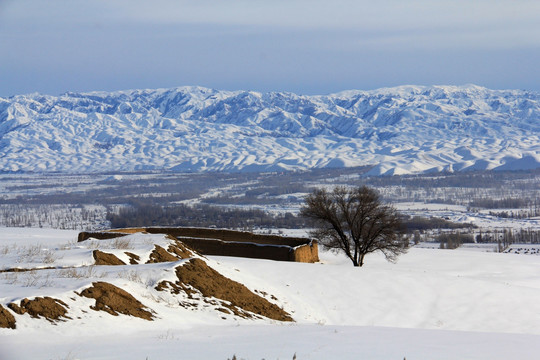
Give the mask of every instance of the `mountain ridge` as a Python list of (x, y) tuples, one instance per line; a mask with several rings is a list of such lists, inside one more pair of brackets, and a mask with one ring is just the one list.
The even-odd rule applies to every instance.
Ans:
[(164, 89), (145, 89), (104, 92), (65, 93), (58, 96), (31, 94), (0, 98), (0, 171), (81, 172), (154, 170), (191, 171), (269, 171), (332, 167), (373, 165), (371, 175), (385, 175), (444, 171), (511, 169), (517, 170), (540, 167), (540, 94), (522, 90), (492, 90), (475, 85), (453, 86), (407, 86), (364, 91), (349, 90), (327, 95), (300, 95), (285, 92), (225, 91), (193, 86)]

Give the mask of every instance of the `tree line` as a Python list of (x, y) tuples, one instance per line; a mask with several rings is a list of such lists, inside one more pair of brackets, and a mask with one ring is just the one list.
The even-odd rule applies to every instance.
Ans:
[(115, 228), (149, 226), (184, 226), (251, 229), (256, 227), (277, 228), (297, 228), (305, 226), (305, 220), (290, 213), (275, 215), (256, 209), (222, 208), (203, 204), (193, 207), (182, 204), (177, 204), (173, 206), (166, 206), (141, 202), (136, 202), (128, 206), (120, 208), (117, 212), (111, 211), (107, 212), (107, 220), (111, 222), (111, 227)]

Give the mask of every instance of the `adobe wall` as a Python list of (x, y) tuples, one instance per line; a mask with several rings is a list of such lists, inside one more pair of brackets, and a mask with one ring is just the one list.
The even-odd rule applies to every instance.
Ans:
[(110, 239), (124, 236), (129, 235), (129, 233), (123, 232), (116, 232), (102, 231), (100, 232), (80, 232), (78, 235), (78, 242), (80, 242), (86, 240), (90, 238), (94, 238), (100, 240)]
[(294, 251), (292, 247), (281, 245), (264, 245), (252, 243), (222, 241), (218, 239), (178, 237), (179, 240), (194, 249), (205, 255), (232, 256), (250, 258), (257, 258), (275, 260), (288, 261), (291, 256), (290, 253)]
[(289, 261), (314, 263), (319, 261), (318, 252), (318, 241), (312, 240), (309, 244), (305, 244), (295, 248), (292, 254), (293, 258)]
[[(164, 227), (149, 227), (144, 229), (149, 233), (166, 233), (176, 237), (182, 236), (183, 237), (206, 238), (217, 239), (225, 241), (246, 242), (261, 244), (265, 244), (295, 246), (299, 246), (309, 241), (309, 239), (303, 238), (285, 237), (274, 235), (270, 235), (256, 234), (248, 232), (220, 229), (199, 228), (179, 227), (170, 228)], [(120, 231), (124, 231), (124, 229), (119, 229)]]
[(319, 261), (318, 254), (318, 246), (316, 241), (305, 238), (298, 238), (256, 234), (231, 230), (199, 228), (165, 227), (150, 227), (146, 228), (137, 228), (115, 229), (103, 232), (80, 232), (78, 241), (83, 241), (91, 237), (98, 239), (108, 239), (139, 232), (167, 234), (175, 237), (203, 255), (233, 256), (251, 258), (258, 258), (283, 261), (310, 262), (311, 263)]

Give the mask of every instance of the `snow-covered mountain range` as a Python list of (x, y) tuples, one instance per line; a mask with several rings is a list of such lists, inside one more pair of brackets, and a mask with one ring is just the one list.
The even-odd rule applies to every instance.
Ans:
[(303, 96), (282, 92), (223, 91), (197, 87), (109, 92), (67, 93), (60, 96), (33, 94), (0, 98), (0, 171), (81, 172), (122, 171), (163, 169), (178, 171), (270, 171), (296, 169), (374, 165), (371, 174), (398, 174), (445, 170), (456, 171), (471, 169), (527, 169), (540, 167), (540, 93), (515, 90), (492, 90), (472, 85), (462, 86), (406, 86), (368, 91), (348, 91), (322, 96)]

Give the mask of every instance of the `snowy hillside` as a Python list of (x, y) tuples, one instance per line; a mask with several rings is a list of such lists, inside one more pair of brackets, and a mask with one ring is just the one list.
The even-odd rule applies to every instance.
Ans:
[(32, 94), (0, 99), (0, 171), (36, 171), (91, 172), (114, 170), (168, 169), (178, 171), (256, 171), (373, 165), (372, 174), (398, 174), (442, 170), (458, 171), (466, 169), (527, 169), (540, 167), (540, 94), (515, 90), (496, 91), (472, 85), (458, 87), (450, 86), (407, 86), (369, 91), (348, 91), (325, 96), (301, 96), (289, 93), (261, 93), (246, 91), (220, 91), (198, 87), (110, 92), (68, 93), (58, 96)]
[[(321, 263), (314, 264), (213, 256), (204, 258), (192, 253), (187, 255), (215, 270), (207, 280), (200, 277), (181, 283), (180, 276), (192, 260), (188, 258), (157, 259), (151, 263), (146, 262), (160, 245), (164, 255), (171, 244), (163, 235), (140, 234), (113, 240), (90, 240), (76, 243), (77, 232), (48, 229), (0, 228), (0, 359), (207, 359), (224, 360), (236, 354), (239, 359), (292, 359), (295, 352), (298, 360), (315, 359), (480, 359), (537, 359), (540, 351), (540, 285), (538, 281), (539, 256), (488, 252), (480, 250), (444, 250), (413, 247), (394, 264), (386, 262), (382, 255), (371, 254), (362, 268), (354, 268), (346, 257), (321, 251)], [(202, 287), (209, 278), (218, 279), (218, 273), (237, 282), (291, 316), (294, 321), (281, 321), (262, 316), (251, 316), (244, 301), (241, 306), (223, 299), (223, 294), (208, 295)], [(50, 313), (30, 307), (45, 297), (55, 299), (58, 313)], [(112, 302), (114, 292), (104, 292), (107, 297), (100, 297), (97, 290), (99, 284), (124, 292), (125, 305)], [(114, 255), (125, 264), (99, 264), (92, 256), (97, 250)], [(15, 329), (3, 326), (1, 320), (10, 317), (16, 320)], [(9, 268), (35, 269), (31, 271), (5, 272)]]

